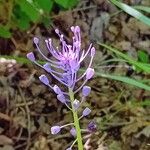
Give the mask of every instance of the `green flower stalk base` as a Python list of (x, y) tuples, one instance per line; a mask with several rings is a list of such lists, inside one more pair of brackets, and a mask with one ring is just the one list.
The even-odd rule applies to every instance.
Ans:
[(71, 104), (73, 116), (75, 129), (76, 129), (77, 142), (78, 146), (78, 150), (83, 150), (83, 144), (82, 139), (80, 126), (79, 121), (78, 115), (76, 110), (74, 109), (73, 104), (74, 98), (74, 94), (71, 88), (69, 88), (69, 93)]

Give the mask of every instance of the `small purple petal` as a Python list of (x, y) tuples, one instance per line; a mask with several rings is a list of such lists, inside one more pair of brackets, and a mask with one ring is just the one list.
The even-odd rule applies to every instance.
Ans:
[(80, 27), (79, 26), (75, 26), (75, 29), (73, 29), (77, 32), (80, 32)]
[(73, 102), (73, 106), (76, 111), (79, 107), (80, 105), (80, 103), (76, 98)]
[(59, 34), (59, 30), (57, 29), (55, 29), (55, 33)]
[(59, 126), (54, 126), (52, 127), (51, 128), (51, 134), (53, 134), (54, 135), (59, 133), (61, 129), (61, 127)]
[(60, 88), (56, 85), (54, 85), (53, 89), (56, 94), (62, 94), (62, 92)]
[(84, 86), (82, 89), (82, 95), (85, 97), (89, 95), (91, 91), (91, 87), (87, 86)]
[(88, 130), (91, 132), (95, 132), (97, 130), (97, 126), (95, 122), (93, 121), (91, 121), (88, 125)]
[(47, 77), (43, 74), (44, 75), (42, 75), (39, 77), (40, 81), (46, 85), (49, 85), (49, 81)]
[(33, 53), (34, 52), (31, 52), (26, 55), (29, 60), (33, 62), (34, 60), (35, 62), (35, 57)]
[(77, 129), (73, 128), (70, 130), (70, 134), (75, 137), (76, 137), (76, 130)]
[(51, 67), (49, 63), (47, 63), (43, 65), (43, 67), (46, 71), (50, 73), (51, 71)]
[(72, 148), (68, 148), (65, 150), (72, 150)]
[(33, 41), (36, 45), (37, 44), (39, 43), (39, 39), (36, 37), (34, 37)]
[(74, 26), (71, 26), (71, 31), (74, 32)]
[(90, 114), (91, 113), (91, 109), (90, 109), (87, 107), (83, 110), (82, 115), (85, 116), (86, 116)]
[(87, 80), (91, 79), (94, 75), (95, 72), (94, 69), (90, 68), (88, 68), (86, 72), (86, 78)]
[(66, 103), (66, 99), (64, 95), (63, 94), (59, 94), (58, 93), (57, 98), (61, 103)]
[(91, 52), (91, 56), (92, 58), (95, 54), (95, 49), (96, 48), (92, 47)]

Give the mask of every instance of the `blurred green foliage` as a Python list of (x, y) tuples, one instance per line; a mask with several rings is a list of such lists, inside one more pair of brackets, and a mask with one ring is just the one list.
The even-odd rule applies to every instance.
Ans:
[(73, 8), (78, 2), (78, 0), (6, 0), (0, 0), (0, 23), (1, 21), (0, 28), (0, 37), (6, 38), (10, 38), (11, 36), (11, 31), (14, 30), (18, 29), (21, 30), (26, 30), (30, 28), (31, 24), (36, 23), (41, 23), (45, 25), (45, 26), (51, 23), (50, 15), (55, 9), (56, 8), (60, 10), (64, 10)]

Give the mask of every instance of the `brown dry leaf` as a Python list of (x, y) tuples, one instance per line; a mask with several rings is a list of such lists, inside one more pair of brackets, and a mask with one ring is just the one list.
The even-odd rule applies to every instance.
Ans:
[(0, 135), (0, 145), (8, 145), (8, 144), (12, 145), (13, 143), (12, 139), (11, 139), (8, 137), (4, 135)]
[(131, 120), (132, 123), (123, 127), (121, 132), (121, 136), (124, 142), (126, 138), (126, 136), (132, 135), (130, 134), (136, 133), (139, 129), (140, 128), (144, 126), (143, 121), (141, 118), (135, 118), (137, 117), (132, 118), (134, 117), (131, 118), (132, 122)]
[(102, 144), (100, 144), (96, 150), (108, 150), (108, 148)]

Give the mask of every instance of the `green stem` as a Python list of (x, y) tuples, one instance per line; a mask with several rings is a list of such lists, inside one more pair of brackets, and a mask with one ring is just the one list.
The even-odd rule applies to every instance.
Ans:
[(78, 146), (78, 150), (83, 150), (83, 146), (81, 132), (79, 121), (78, 115), (76, 110), (74, 109), (73, 104), (74, 98), (74, 94), (71, 88), (69, 88), (69, 94), (71, 102), (73, 116), (74, 120), (74, 124), (77, 134), (77, 140)]

